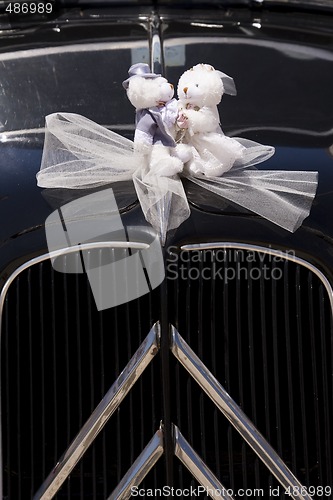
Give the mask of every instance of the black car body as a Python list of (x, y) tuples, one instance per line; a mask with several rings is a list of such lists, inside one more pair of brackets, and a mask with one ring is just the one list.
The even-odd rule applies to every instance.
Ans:
[[(333, 241), (332, 208), (333, 178), (333, 11), (323, 2), (267, 2), (158, 3), (116, 5), (109, 2), (55, 4), (52, 14), (27, 16), (1, 13), (0, 51), (1, 281), (1, 354), (2, 498), (14, 500), (51, 497), (42, 493), (58, 474), (61, 457), (102, 399), (106, 405), (93, 444), (82, 447), (79, 461), (63, 468), (56, 498), (105, 499), (117, 488), (114, 498), (127, 498), (121, 487), (140, 484), (140, 496), (185, 496), (200, 485), (223, 485), (228, 491), (226, 498), (255, 497), (332, 498), (332, 410), (333, 345), (332, 326)], [(294, 234), (183, 179), (192, 216), (169, 235), (164, 248), (166, 279), (156, 290), (127, 304), (98, 313), (85, 275), (55, 273), (49, 259), (44, 227), (45, 220), (56, 208), (88, 192), (38, 189), (35, 176), (41, 164), (45, 115), (58, 111), (79, 113), (131, 139), (134, 131), (134, 112), (121, 85), (132, 62), (145, 61), (175, 84), (184, 70), (198, 63), (208, 63), (234, 77), (239, 96), (224, 97), (219, 108), (224, 133), (244, 137), (276, 147), (276, 154), (258, 169), (319, 171), (318, 191), (309, 216)], [(152, 330), (156, 333), (147, 366), (121, 403), (111, 411), (104, 396), (112, 397), (128, 372), (127, 365)], [(112, 184), (124, 225), (146, 225), (132, 182)], [(189, 373), (189, 351), (183, 364), (176, 348), (178, 333), (202, 361), (197, 372)], [(210, 371), (236, 404), (228, 402), (221, 413), (204, 367)], [(126, 474), (155, 434), (155, 459), (144, 457), (130, 480)], [(260, 447), (258, 430), (284, 463), (276, 467), (276, 457)], [(254, 431), (244, 430), (249, 422), (236, 412), (241, 411), (252, 421)], [(286, 471), (290, 470), (299, 482), (293, 483)], [(254, 436), (251, 446), (243, 438)], [(195, 462), (194, 450), (203, 461)], [(263, 464), (272, 460), (271, 471)], [(228, 269), (234, 279), (227, 280)]]

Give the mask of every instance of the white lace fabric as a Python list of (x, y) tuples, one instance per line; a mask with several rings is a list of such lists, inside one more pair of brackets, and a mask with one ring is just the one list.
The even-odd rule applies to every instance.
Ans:
[[(190, 216), (190, 209), (180, 176), (158, 176), (149, 170), (145, 156), (134, 150), (134, 142), (80, 115), (68, 113), (55, 113), (46, 117), (46, 132), (41, 167), (37, 175), (38, 186), (46, 188), (63, 188), (74, 189), (91, 188), (132, 179), (146, 220), (159, 232), (163, 245), (166, 238), (167, 231), (178, 227)], [(203, 174), (182, 173), (184, 177), (198, 185), (263, 217), (289, 231), (294, 232), (309, 214), (316, 191), (318, 173), (309, 171), (291, 171), (257, 170), (250, 167), (269, 158), (274, 153), (274, 149), (245, 139), (232, 138), (245, 148), (241, 159), (236, 160), (231, 169), (219, 177), (207, 177)]]

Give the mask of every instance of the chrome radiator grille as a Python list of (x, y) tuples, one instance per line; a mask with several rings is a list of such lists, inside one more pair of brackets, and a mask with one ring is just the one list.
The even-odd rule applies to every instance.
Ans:
[[(169, 269), (174, 277), (177, 273), (187, 279), (175, 280), (172, 288), (171, 321), (186, 341), (279, 454), (301, 483), (307, 486), (332, 485), (332, 372), (332, 327), (328, 295), (323, 284), (313, 272), (301, 265), (280, 258), (251, 251), (227, 249), (186, 251), (173, 257)], [(193, 447), (213, 471), (218, 471), (218, 476), (224, 485), (234, 489), (263, 489), (267, 498), (270, 487), (277, 484), (253, 452), (211, 402), (198, 390), (195, 383), (176, 362), (174, 367), (176, 395), (174, 419)]]
[[(48, 261), (32, 266), (17, 277), (9, 288), (4, 308), (2, 338), (2, 414), (4, 498), (19, 500), (31, 498), (145, 337), (154, 322), (163, 317), (175, 326), (185, 340), (272, 445), (304, 486), (332, 486), (332, 333), (330, 301), (322, 282), (312, 271), (299, 264), (256, 252), (220, 250), (184, 251), (170, 257), (167, 267), (168, 278), (165, 286), (128, 304), (97, 313), (85, 275), (68, 275), (54, 272)], [(164, 420), (163, 393), (165, 375), (159, 354), (149, 366), (54, 498), (106, 499)], [(170, 394), (166, 404), (172, 421), (226, 488), (259, 490), (258, 497), (267, 498), (269, 489), (279, 485), (258, 458), (171, 354), (168, 357)], [(198, 484), (176, 458), (163, 457), (145, 479), (145, 487), (161, 487), (166, 484), (165, 463), (169, 460), (173, 469), (173, 486), (183, 488)], [(279, 498), (285, 498), (281, 487)]]
[[(4, 485), (4, 499), (30, 499), (52, 469), (89, 416), (145, 337), (158, 312), (154, 294), (148, 295), (128, 304), (98, 314), (85, 275), (70, 275), (54, 272), (48, 261), (30, 268), (19, 276), (10, 287), (4, 309), (2, 360), (2, 402)], [(159, 387), (159, 367), (152, 362), (113, 417), (111, 424), (104, 429), (76, 467), (55, 498), (80, 498), (105, 499), (128, 469), (158, 426), (161, 418)], [(150, 480), (154, 485), (158, 471), (153, 471)], [(163, 468), (159, 464), (159, 476), (163, 477)]]

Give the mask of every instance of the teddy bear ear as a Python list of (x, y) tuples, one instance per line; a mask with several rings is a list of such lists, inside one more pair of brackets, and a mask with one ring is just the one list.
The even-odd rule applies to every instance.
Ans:
[(237, 93), (235, 85), (233, 78), (220, 71), (216, 71), (216, 72), (221, 79), (224, 87), (224, 93), (228, 94), (229, 95), (235, 96)]

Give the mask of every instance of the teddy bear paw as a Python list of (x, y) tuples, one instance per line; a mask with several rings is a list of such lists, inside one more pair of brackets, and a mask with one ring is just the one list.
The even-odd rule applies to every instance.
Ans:
[(176, 151), (175, 151), (178, 158), (184, 163), (186, 163), (191, 160), (193, 155), (191, 146), (190, 146), (186, 144), (178, 144), (176, 147)]

